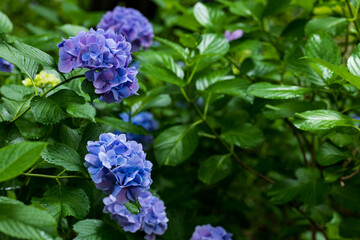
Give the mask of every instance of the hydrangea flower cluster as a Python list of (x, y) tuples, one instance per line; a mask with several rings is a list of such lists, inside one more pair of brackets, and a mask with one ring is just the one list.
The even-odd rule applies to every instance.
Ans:
[(112, 133), (105, 133), (100, 135), (99, 141), (88, 141), (87, 147), (88, 153), (85, 157), (85, 164), (97, 188), (101, 189), (108, 194), (112, 194), (119, 204), (123, 204), (129, 201), (134, 201), (145, 191), (149, 189), (152, 182), (151, 175), (152, 163), (144, 158), (146, 157), (141, 145), (135, 141), (128, 141), (125, 134), (116, 135)]
[[(55, 74), (49, 73), (45, 71), (41, 71), (38, 75), (37, 73), (34, 80), (35, 86), (42, 88), (44, 88), (50, 85), (53, 86), (58, 85), (56, 84), (60, 83), (60, 80)], [(30, 78), (27, 78), (22, 81), (23, 85), (28, 86), (32, 86), (32, 82)]]
[(142, 206), (140, 214), (135, 215), (129, 212), (124, 205), (117, 204), (115, 197), (111, 195), (103, 200), (105, 205), (104, 210), (105, 213), (110, 213), (112, 218), (114, 219), (123, 227), (124, 231), (135, 232), (139, 230), (144, 231), (146, 234), (145, 239), (150, 240), (155, 240), (157, 235), (163, 235), (167, 227), (168, 219), (166, 215), (165, 209), (164, 202), (154, 196), (148, 191), (142, 193), (138, 199), (141, 206)]
[(1, 58), (0, 59), (0, 72), (10, 72), (8, 73), (12, 72), (12, 71), (14, 67), (14, 65)]
[(242, 37), (243, 35), (243, 31), (239, 29), (240, 30), (236, 30), (232, 32), (231, 32), (227, 30), (228, 31), (225, 31), (224, 35), (228, 41), (229, 42), (236, 40)]
[[(134, 116), (130, 119), (130, 115), (129, 114), (125, 112), (120, 114), (120, 118), (124, 121), (126, 122), (130, 122), (135, 125), (141, 126), (149, 132), (153, 131), (158, 129), (158, 123), (154, 118), (152, 113), (144, 111)], [(131, 133), (126, 133), (127, 139), (132, 140), (134, 140), (140, 143), (144, 146), (144, 149), (148, 149), (148, 147), (153, 141), (153, 136), (151, 135), (138, 135)]]
[(213, 227), (209, 224), (206, 225), (198, 226), (197, 226), (190, 240), (231, 240), (232, 234), (226, 232), (225, 229), (219, 226), (215, 227)]
[(132, 67), (128, 67), (131, 61), (131, 45), (122, 35), (118, 35), (111, 29), (106, 31), (102, 29), (95, 30), (91, 29), (89, 32), (81, 31), (75, 36), (65, 40), (58, 44), (59, 52), (59, 70), (64, 73), (68, 73), (74, 69), (81, 68), (91, 69), (85, 73), (88, 80), (92, 82), (96, 93), (101, 95), (100, 100), (104, 101), (108, 103), (114, 102), (119, 103), (124, 97), (128, 97), (137, 93), (139, 86), (136, 78), (137, 72), (136, 68)]
[(131, 42), (132, 46), (132, 51), (138, 51), (142, 47), (145, 49), (150, 47), (152, 43), (153, 35), (153, 28), (150, 22), (139, 11), (132, 8), (128, 8), (116, 6), (113, 11), (108, 11), (103, 17), (100, 22), (97, 26), (97, 28), (101, 28), (106, 30), (111, 29), (115, 31), (116, 33), (124, 35), (127, 41)]

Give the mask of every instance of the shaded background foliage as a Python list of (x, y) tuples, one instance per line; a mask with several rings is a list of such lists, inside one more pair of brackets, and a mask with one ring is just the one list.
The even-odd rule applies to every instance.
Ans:
[[(58, 55), (56, 44), (84, 28), (95, 27), (104, 13), (118, 4), (139, 9), (153, 24), (156, 38), (152, 48), (133, 54), (141, 67), (139, 71), (140, 95), (126, 99), (120, 104), (106, 104), (95, 101), (95, 110), (87, 109), (82, 116), (66, 111), (71, 116), (55, 120), (34, 109), (11, 124), (23, 107), (17, 104), (26, 101), (26, 94), (33, 94), (32, 89), (24, 87), (10, 88), (10, 84), (20, 84), (25, 77), (18, 69), (11, 75), (1, 75), (1, 113), (7, 112), (9, 118), (1, 123), (1, 146), (27, 141), (40, 142), (34, 149), (38, 149), (41, 160), (19, 170), (19, 175), (33, 165), (36, 174), (58, 175), (64, 168), (80, 177), (84, 170), (81, 164), (71, 168), (65, 162), (59, 163), (55, 160), (81, 162), (86, 152), (86, 141), (96, 139), (100, 133), (116, 130), (142, 131), (120, 121), (118, 114), (125, 111), (135, 114), (143, 110), (151, 111), (160, 124), (160, 129), (153, 132), (155, 144), (147, 153), (147, 158), (154, 163), (152, 189), (165, 203), (169, 220), (168, 231), (158, 239), (189, 239), (196, 225), (210, 224), (223, 226), (236, 239), (358, 239), (360, 235), (359, 154), (358, 101), (359, 75), (359, 25), (357, 18), (360, 5), (359, 1), (271, 0), (232, 1), (228, 0), (208, 1), (203, 5), (191, 0), (116, 1), (18, 1), (2, 0), (0, 8), (12, 21), (14, 30), (10, 33), (20, 41), (41, 49), (57, 59)], [(104, 195), (86, 179), (61, 179), (62, 195), (57, 195), (57, 180), (25, 176), (1, 180), (1, 195), (18, 200), (37, 209), (20, 208), (24, 213), (41, 216), (49, 211), (54, 218), (50, 218), (40, 227), (52, 237), (86, 239), (91, 232), (100, 239), (142, 239), (142, 235), (124, 233), (117, 224), (102, 212)], [(47, 98), (65, 98), (65, 102), (91, 102), (88, 89), (78, 79), (66, 84), (62, 91), (74, 90), (78, 95), (58, 91)], [(225, 30), (233, 31), (239, 29), (244, 31), (244, 37), (229, 43), (222, 36)], [(178, 139), (185, 147), (170, 155), (161, 145), (164, 141), (174, 145)], [(4, 227), (6, 219), (0, 217), (0, 238), (13, 239)], [(0, 199), (0, 209), (11, 209), (15, 204)], [(257, 172), (260, 177), (243, 168), (244, 164)], [(55, 233), (46, 229), (54, 223)], [(46, 145), (41, 142), (55, 143), (64, 145)], [(52, 152), (50, 146), (60, 146)], [(71, 194), (75, 199), (66, 199)]]

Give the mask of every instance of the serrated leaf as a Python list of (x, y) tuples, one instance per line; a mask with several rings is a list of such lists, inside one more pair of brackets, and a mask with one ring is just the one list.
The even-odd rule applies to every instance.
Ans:
[[(308, 57), (320, 59), (335, 65), (339, 65), (341, 61), (341, 55), (340, 50), (336, 43), (334, 42), (332, 38), (326, 35), (312, 34), (308, 40), (305, 47), (305, 55)], [(332, 78), (334, 74), (332, 70), (321, 64), (315, 63), (313, 67), (315, 71), (319, 74), (326, 80), (328, 80)]]
[(63, 143), (71, 147), (76, 150), (79, 148), (79, 144), (81, 140), (82, 134), (81, 129), (74, 129), (69, 127), (65, 125), (62, 125), (60, 129), (60, 138), (62, 142)]
[(348, 59), (347, 64), (347, 66), (349, 70), (349, 72), (359, 77), (360, 77), (360, 45), (358, 45), (353, 51), (351, 55)]
[(130, 213), (134, 214), (136, 215), (140, 213), (141, 207), (140, 203), (138, 201), (134, 202), (135, 201), (130, 201), (124, 204), (124, 205)]
[(46, 149), (42, 152), (42, 157), (45, 161), (64, 168), (69, 171), (75, 171), (80, 172), (86, 175), (87, 175), (87, 172), (84, 165), (84, 161), (80, 158), (79, 154), (72, 148), (67, 145), (59, 143), (53, 143), (55, 144), (48, 145)]
[(4, 105), (4, 106), (8, 112), (12, 115), (12, 119), (13, 119), (21, 113), (28, 107), (29, 107), (31, 99), (29, 99), (25, 101), (16, 101), (10, 100), (6, 98), (2, 98)]
[(106, 117), (96, 118), (96, 121), (99, 123), (105, 124), (113, 128), (118, 131), (127, 133), (128, 132), (133, 133), (139, 135), (148, 135), (148, 133), (143, 127), (126, 122), (118, 118), (110, 117), (108, 117), (104, 116)]
[(84, 31), (87, 32), (90, 30), (88, 28), (78, 25), (68, 24), (66, 24), (59, 27), (58, 28), (63, 32), (69, 36), (73, 37), (73, 36), (77, 35), (80, 31)]
[(186, 82), (182, 79), (177, 76), (176, 74), (169, 70), (165, 68), (157, 66), (153, 64), (146, 63), (142, 63), (144, 64), (141, 64), (141, 73), (143, 73), (146, 77), (159, 81), (163, 81), (181, 86), (185, 86)]
[(114, 229), (110, 226), (106, 224), (101, 220), (95, 219), (88, 219), (81, 221), (77, 222), (74, 226), (74, 231), (78, 233), (77, 237), (73, 240), (102, 240), (117, 239), (121, 239), (122, 235), (120, 236), (119, 232)]
[(313, 110), (295, 114), (295, 118), (292, 121), (296, 127), (302, 130), (307, 131), (315, 131), (331, 129), (335, 127), (350, 127), (354, 126), (353, 119), (339, 112), (332, 110)]
[(15, 200), (6, 200), (9, 198), (0, 197), (0, 231), (10, 236), (23, 239), (41, 240), (45, 240), (52, 239), (57, 236), (56, 223), (54, 218), (46, 212), (31, 206), (27, 206), (20, 202)]
[(335, 35), (336, 31), (336, 28), (341, 28), (341, 31), (347, 23), (347, 19), (345, 18), (330, 17), (327, 17), (323, 18), (318, 18), (308, 21), (305, 27), (305, 33), (307, 37), (311, 34), (324, 32), (333, 35)]
[(195, 125), (180, 125), (169, 128), (164, 131), (156, 138), (154, 142), (155, 154), (156, 159), (160, 165), (164, 165), (175, 166), (180, 164), (189, 158), (196, 149), (198, 144), (198, 137)]
[(204, 57), (213, 55), (222, 56), (220, 55), (225, 55), (228, 51), (230, 47), (229, 43), (223, 35), (209, 33), (202, 35), (202, 39), (198, 46), (199, 52), (200, 50), (200, 55), (204, 56)]
[(39, 65), (37, 62), (30, 58), (26, 57), (18, 50), (6, 43), (1, 40), (0, 43), (0, 57), (11, 63), (12, 63), (18, 67), (21, 71), (23, 73), (28, 77), (31, 79), (34, 79), (39, 67)]
[(222, 78), (225, 77), (223, 76), (229, 72), (229, 69), (227, 68), (223, 69), (219, 69), (211, 71), (206, 70), (198, 74), (194, 77), (196, 80), (196, 87), (197, 89), (202, 91), (206, 89), (213, 84), (214, 84), (220, 81), (222, 82)]
[(21, 142), (6, 146), (0, 149), (0, 182), (16, 177), (24, 171), (30, 167), (39, 159), (41, 154), (46, 147), (47, 143), (41, 142)]
[(68, 89), (63, 89), (59, 91), (47, 97), (50, 99), (53, 101), (64, 110), (69, 106), (75, 104), (84, 104), (85, 102), (84, 98), (76, 93), (75, 91)]
[(155, 36), (154, 39), (155, 40), (160, 42), (170, 47), (176, 51), (183, 59), (184, 60), (186, 61), (188, 57), (188, 55), (185, 51), (185, 49), (181, 46), (175, 43), (165, 39), (158, 37)]
[(85, 78), (82, 82), (81, 87), (81, 89), (85, 94), (86, 92), (89, 96), (91, 101), (92, 101), (100, 96), (95, 93), (95, 88), (91, 82), (86, 79)]
[(213, 184), (223, 179), (228, 176), (231, 172), (232, 164), (232, 160), (230, 156), (228, 155), (216, 155), (211, 157), (202, 163), (199, 168), (197, 173), (198, 177), (198, 179), (205, 183), (206, 184)]
[(256, 146), (260, 144), (264, 139), (264, 137), (262, 131), (257, 127), (247, 123), (240, 125), (233, 128), (221, 134), (221, 138), (223, 138), (227, 143), (236, 145), (237, 146), (243, 148), (251, 148)]
[(1, 11), (0, 12), (0, 33), (8, 33), (12, 31), (13, 30), (13, 26), (12, 23), (8, 17)]
[(256, 83), (251, 85), (248, 89), (248, 94), (258, 97), (268, 99), (290, 99), (300, 97), (312, 91), (312, 89), (310, 88), (306, 88), (297, 86), (283, 85), (278, 85), (265, 82), (260, 82), (262, 83)]
[(336, 163), (346, 158), (347, 156), (348, 155), (334, 146), (332, 144), (325, 142), (326, 143), (322, 144), (318, 151), (316, 156), (316, 160), (320, 165), (325, 166), (331, 165)]
[(94, 107), (88, 103), (86, 103), (81, 105), (79, 104), (73, 104), (69, 105), (66, 109), (67, 113), (74, 117), (78, 118), (82, 118), (91, 120), (91, 121), (95, 122), (95, 119), (96, 111)]
[(45, 136), (49, 129), (47, 126), (41, 125), (40, 125), (36, 122), (35, 122), (33, 118), (27, 118), (23, 117), (16, 120), (15, 124), (19, 130), (22, 136), (26, 137), (24, 138), (34, 139), (38, 139), (44, 136)]
[(214, 84), (209, 86), (205, 91), (216, 94), (224, 94), (239, 97), (243, 99), (248, 102), (252, 103), (253, 101), (253, 96), (249, 95), (248, 93), (248, 89), (250, 85), (249, 82), (244, 79), (231, 79), (233, 80), (228, 80), (217, 82)]
[(336, 74), (340, 76), (347, 81), (353, 85), (357, 88), (360, 89), (360, 77), (359, 77), (348, 72), (346, 68), (341, 66), (337, 66), (321, 59), (315, 58), (304, 58), (306, 59), (320, 64), (325, 67), (326, 67), (332, 71)]
[(47, 190), (44, 194), (43, 198), (39, 199), (39, 201), (47, 210), (58, 222), (62, 218), (68, 216), (72, 216), (78, 219), (82, 219), (89, 213), (90, 207), (90, 202), (85, 192), (80, 188), (76, 188), (68, 186), (61, 186), (61, 188), (56, 185), (51, 188)]
[(0, 93), (5, 97), (9, 99), (17, 101), (21, 101), (25, 100), (29, 98), (29, 96), (34, 94), (34, 89), (32, 88), (21, 85), (13, 84), (6, 84), (8, 85), (3, 85), (0, 89)]
[(63, 111), (59, 105), (52, 100), (48, 98), (41, 97), (35, 96), (31, 101), (31, 111), (33, 112), (35, 119), (39, 122), (43, 124), (54, 124), (66, 118), (67, 114)]

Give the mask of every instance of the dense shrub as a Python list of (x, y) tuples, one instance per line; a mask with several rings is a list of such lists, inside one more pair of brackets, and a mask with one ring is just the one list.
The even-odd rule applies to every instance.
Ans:
[(331, 240), (359, 239), (360, 209), (359, 107), (360, 71), (360, 30), (358, 16), (360, 0), (222, 0), (206, 1), (184, 0), (152, 0), (157, 14), (148, 18), (138, 10), (118, 6), (98, 12), (89, 11), (92, 1), (24, 1), (2, 0), (0, 4), (0, 213), (0, 239), (91, 239), (238, 240), (244, 239)]

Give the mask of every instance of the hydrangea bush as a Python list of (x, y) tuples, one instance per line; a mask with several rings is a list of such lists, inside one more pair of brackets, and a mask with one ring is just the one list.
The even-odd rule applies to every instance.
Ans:
[(211, 240), (352, 240), (359, 239), (360, 183), (359, 136), (360, 42), (359, 0), (306, 0), (224, 0), (182, 1), (157, 0), (121, 1), (113, 10), (103, 1), (85, 1), (75, 0), (23, 1), (1, 0), (0, 8), (0, 239), (38, 239)]

